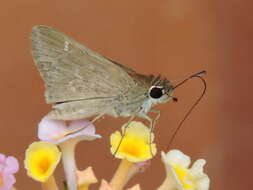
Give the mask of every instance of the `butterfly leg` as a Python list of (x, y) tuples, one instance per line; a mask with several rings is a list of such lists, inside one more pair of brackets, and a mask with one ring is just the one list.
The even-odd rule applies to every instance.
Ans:
[(150, 112), (157, 113), (157, 114), (154, 120), (153, 121), (151, 128), (151, 132), (153, 132), (155, 126), (157, 121), (160, 117), (160, 110), (150, 110)]
[(72, 130), (70, 131), (66, 134), (63, 136), (67, 136), (72, 134), (77, 133), (83, 130), (87, 127), (92, 124), (97, 120), (102, 117), (105, 113), (103, 112), (101, 113), (94, 118), (89, 124), (76, 130)]
[(140, 115), (140, 117), (142, 117), (144, 119), (148, 120), (150, 124), (149, 128), (150, 130), (149, 140), (150, 148), (150, 152), (151, 156), (155, 156), (154, 155), (151, 148), (152, 137), (151, 133), (152, 135), (153, 124), (154, 126), (154, 120), (147, 115), (143, 113), (143, 114)]
[[(160, 110), (150, 110), (150, 112), (157, 113), (156, 118), (155, 116), (155, 120), (154, 118), (150, 127), (150, 144), (152, 140), (152, 136), (151, 135), (154, 130), (154, 128), (156, 125), (157, 120), (160, 118)], [(150, 150), (153, 157), (153, 154), (150, 146)]]
[(148, 115), (144, 114), (141, 115), (141, 117), (149, 121), (150, 125), (149, 127), (150, 129), (150, 139), (149, 137), (150, 145), (150, 154), (153, 156), (154, 155), (151, 148), (152, 136), (153, 135), (151, 135), (153, 131), (157, 121), (159, 119), (160, 115), (160, 110), (150, 110), (150, 112), (157, 113), (157, 117), (156, 115), (155, 119), (151, 119)]
[(132, 115), (126, 124), (123, 130), (122, 137), (120, 140), (119, 144), (118, 144), (117, 148), (113, 154), (115, 156), (116, 155), (123, 140), (123, 139), (125, 136), (127, 128), (131, 122), (132, 122), (135, 117), (135, 115), (133, 115), (133, 117)]

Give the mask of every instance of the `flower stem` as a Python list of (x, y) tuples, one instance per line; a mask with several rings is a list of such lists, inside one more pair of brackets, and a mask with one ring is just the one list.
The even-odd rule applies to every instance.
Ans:
[(177, 189), (175, 183), (171, 177), (167, 175), (165, 179), (161, 185), (156, 189), (158, 190), (176, 190)]
[(77, 143), (78, 142), (74, 139), (73, 139), (60, 144), (60, 147), (62, 151), (62, 160), (65, 173), (67, 183), (68, 187), (69, 190), (77, 190), (77, 182), (76, 173), (77, 167), (76, 169), (75, 154), (75, 146)]
[(110, 185), (114, 187), (115, 189), (116, 190), (121, 190), (124, 186), (126, 182), (127, 177), (130, 170), (133, 166), (133, 163), (132, 163), (125, 159), (122, 159), (119, 166), (112, 179), (110, 183)]
[(53, 175), (52, 176), (51, 175), (47, 181), (42, 183), (41, 186), (42, 186), (42, 190), (58, 190), (58, 187), (55, 181), (55, 179)]

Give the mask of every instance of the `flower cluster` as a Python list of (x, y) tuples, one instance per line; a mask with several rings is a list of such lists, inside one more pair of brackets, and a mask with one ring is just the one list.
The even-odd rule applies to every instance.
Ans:
[[(82, 140), (93, 140), (102, 137), (95, 133), (95, 126), (89, 122), (83, 120), (73, 121), (66, 125), (64, 121), (53, 120), (45, 116), (39, 124), (38, 136), (41, 141), (32, 143), (28, 148), (26, 152), (25, 166), (28, 175), (37, 181), (41, 182), (44, 190), (59, 189), (53, 175), (55, 169), (60, 160), (62, 161), (65, 173), (68, 190), (88, 190), (90, 185), (99, 182), (90, 166), (82, 171), (78, 170), (75, 160), (75, 147), (78, 142)], [(120, 159), (121, 161), (110, 182), (102, 179), (99, 190), (122, 190), (130, 179), (138, 173), (144, 171), (151, 163), (151, 159), (156, 155), (157, 151), (156, 145), (154, 142), (154, 134), (141, 122), (133, 121), (122, 126), (121, 131), (116, 131), (110, 135), (111, 152), (114, 157)], [(206, 162), (202, 159), (198, 160), (189, 168), (190, 162), (190, 158), (178, 150), (172, 150), (166, 153), (161, 152), (162, 162), (164, 163), (166, 171), (166, 178), (157, 190), (208, 190), (209, 186), (209, 178), (203, 171), (203, 167)], [(137, 184), (127, 190), (140, 190), (141, 186)]]
[(11, 156), (5, 156), (4, 154), (0, 154), (0, 190), (9, 190), (14, 189), (13, 185), (16, 181), (14, 175), (19, 169), (19, 165), (17, 160), (15, 157)]
[[(63, 121), (55, 120), (51, 119), (46, 116), (41, 121), (38, 126), (38, 137), (40, 141), (34, 142), (28, 146), (25, 155), (24, 166), (27, 171), (27, 175), (36, 181), (40, 182), (43, 190), (59, 190), (54, 174), (56, 168), (60, 161), (62, 162), (66, 179), (66, 185), (65, 189), (70, 190), (88, 190), (92, 184), (100, 182), (95, 175), (91, 166), (89, 166), (84, 170), (78, 170), (75, 160), (75, 148), (77, 143), (83, 140), (94, 140), (102, 137), (95, 133), (95, 126), (90, 122), (83, 120), (72, 121), (67, 124)], [(137, 184), (130, 188), (125, 188), (126, 184), (137, 174), (144, 171), (150, 166), (152, 158), (157, 154), (156, 144), (154, 142), (154, 134), (141, 122), (133, 121), (122, 126), (121, 131), (116, 131), (110, 135), (110, 142), (111, 146), (110, 150), (113, 156), (121, 160), (118, 167), (110, 181), (101, 178), (99, 190), (141, 190), (141, 185)], [(178, 150), (170, 150), (168, 153), (161, 152), (161, 160), (165, 167), (166, 175), (164, 180), (157, 190), (208, 190), (210, 182), (208, 176), (202, 171), (205, 164), (205, 159), (200, 159), (196, 161), (191, 165), (191, 158)], [(15, 178), (13, 174), (17, 172), (19, 167), (17, 159), (13, 157), (0, 154), (0, 190), (14, 190), (13, 184), (15, 183)]]

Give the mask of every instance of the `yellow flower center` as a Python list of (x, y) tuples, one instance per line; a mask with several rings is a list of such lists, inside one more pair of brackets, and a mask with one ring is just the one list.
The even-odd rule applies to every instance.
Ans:
[(39, 173), (44, 174), (46, 173), (51, 165), (51, 163), (49, 159), (45, 157), (43, 158), (39, 161), (38, 166)]
[(0, 186), (1, 188), (4, 184), (2, 175), (0, 173)]
[(186, 168), (182, 167), (179, 165), (173, 165), (173, 169), (174, 169), (177, 175), (177, 176), (185, 189), (194, 189), (195, 186), (194, 183), (189, 175), (189, 170)]
[(141, 153), (140, 147), (137, 145), (133, 143), (127, 143), (129, 144), (124, 144), (122, 147), (121, 151), (126, 153), (127, 154), (137, 157), (140, 157)]

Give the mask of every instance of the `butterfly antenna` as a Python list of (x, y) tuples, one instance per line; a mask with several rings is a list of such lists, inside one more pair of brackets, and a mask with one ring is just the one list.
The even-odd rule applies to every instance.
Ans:
[(179, 130), (181, 129), (182, 125), (184, 122), (188, 117), (192, 111), (197, 105), (201, 100), (205, 94), (206, 92), (207, 84), (206, 86), (206, 81), (201, 76), (207, 73), (205, 72), (207, 71), (202, 71), (190, 76), (172, 88), (174, 89), (180, 86), (189, 80), (189, 79), (196, 78), (200, 79), (203, 83), (204, 87), (202, 92), (200, 96), (196, 101), (191, 107), (185, 115), (183, 119), (180, 122), (177, 128), (173, 134), (167, 147), (167, 149), (168, 151)]
[(189, 75), (183, 77), (177, 78), (179, 79), (170, 80), (169, 82), (171, 83), (180, 82), (180, 83), (185, 80), (187, 80), (192, 76), (196, 76), (197, 75), (201, 76), (207, 73), (205, 72), (207, 71), (203, 71), (196, 73), (192, 75), (189, 77)]
[(173, 90), (180, 86), (186, 82), (190, 79), (195, 77), (204, 75), (208, 72), (204, 71), (202, 71), (197, 73), (196, 73), (190, 76), (189, 76), (183, 80), (175, 86), (174, 85)]

